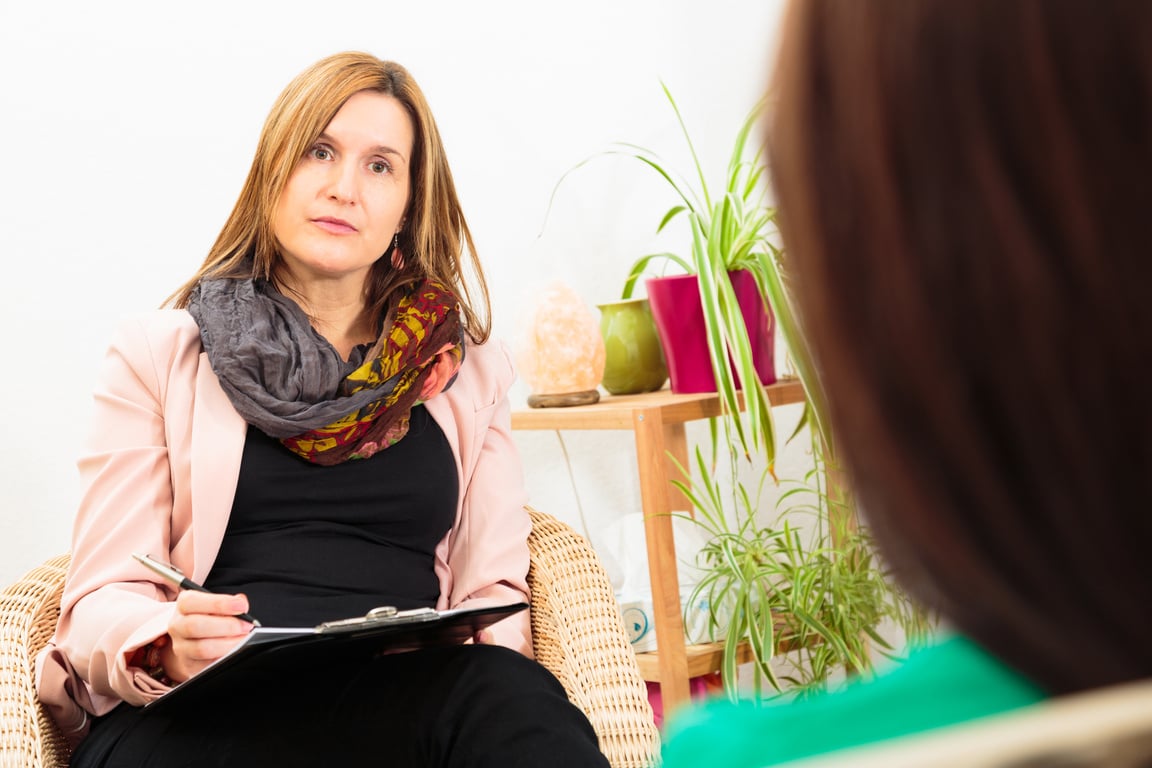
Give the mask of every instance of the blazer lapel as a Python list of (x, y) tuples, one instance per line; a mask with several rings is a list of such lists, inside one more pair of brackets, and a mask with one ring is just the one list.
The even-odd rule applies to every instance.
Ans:
[(247, 425), (231, 404), (210, 367), (206, 355), (202, 353), (197, 374), (196, 393), (191, 434), (190, 481), (195, 572), (194, 579), (204, 579), (215, 560), (226, 529), (236, 490)]
[(462, 437), (456, 412), (459, 407), (452, 396), (454, 387), (429, 400), (425, 404), (429, 414), (441, 428), (451, 447), (456, 462), (462, 497), (465, 486), (465, 473), (462, 458), (465, 454), (462, 450)]
[[(424, 404), (433, 420), (437, 423), (452, 449), (452, 454), (456, 460), (456, 477), (460, 479), (460, 501), (456, 501), (456, 519), (460, 518), (461, 503), (464, 498), (465, 478), (469, 477), (465, 470), (463, 457), (468, 455), (467, 446), (471, 435), (461, 435), (461, 425), (464, 420), (461, 416), (460, 404), (452, 395), (455, 386), (436, 396)], [(470, 425), (464, 424), (464, 428), (467, 432)]]

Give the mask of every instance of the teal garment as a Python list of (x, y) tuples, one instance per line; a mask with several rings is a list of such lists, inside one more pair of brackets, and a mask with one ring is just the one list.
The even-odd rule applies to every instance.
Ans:
[(663, 768), (756, 768), (944, 726), (1037, 703), (1046, 697), (1039, 689), (965, 638), (954, 636), (911, 654), (907, 661), (869, 680), (854, 683), (839, 691), (792, 702), (769, 703), (758, 707), (747, 701), (735, 705), (725, 700), (716, 700), (679, 711), (670, 718), (664, 735)]

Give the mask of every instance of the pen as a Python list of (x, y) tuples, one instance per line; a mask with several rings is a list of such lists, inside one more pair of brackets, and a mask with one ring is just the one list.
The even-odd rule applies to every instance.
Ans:
[[(211, 591), (187, 578), (184, 573), (174, 566), (160, 562), (145, 554), (133, 553), (132, 557), (156, 573), (183, 589), (208, 593)], [(260, 622), (248, 613), (236, 614), (236, 618), (252, 623), (256, 627), (262, 626)]]

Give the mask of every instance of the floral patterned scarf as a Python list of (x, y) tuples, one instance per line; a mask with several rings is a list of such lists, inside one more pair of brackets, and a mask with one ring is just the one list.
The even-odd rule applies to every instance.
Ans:
[(459, 301), (450, 289), (426, 278), (400, 299), (395, 320), (371, 347), (358, 347), (347, 362), (312, 326), (298, 305), (261, 279), (212, 279), (201, 281), (192, 294), (188, 309), (200, 327), (201, 339), (211, 365), (229, 399), (244, 419), (310, 462), (328, 466), (352, 459), (366, 458), (398, 442), (407, 432), (411, 408), (439, 394), (453, 382), (464, 357), (464, 338)]

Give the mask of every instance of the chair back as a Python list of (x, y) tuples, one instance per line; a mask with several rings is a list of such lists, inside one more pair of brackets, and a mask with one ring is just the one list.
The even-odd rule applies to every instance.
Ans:
[(30, 571), (0, 594), (0, 731), (0, 765), (4, 768), (64, 768), (68, 764), (70, 752), (67, 742), (55, 722), (40, 705), (35, 686), (35, 658), (53, 635), (59, 614), (60, 598), (69, 561), (68, 554), (53, 558)]
[(529, 574), (533, 644), (536, 659), (561, 681), (571, 701), (587, 715), (600, 739), (600, 747), (614, 768), (646, 768), (652, 765), (660, 743), (654, 717), (615, 594), (603, 565), (585, 538), (557, 519), (529, 507), (533, 530), (528, 541), (531, 558)]
[(1146, 768), (1152, 765), (1152, 680), (1146, 680), (1053, 699), (1030, 707), (924, 733), (787, 763), (787, 768), (831, 768), (842, 766), (857, 768)]

